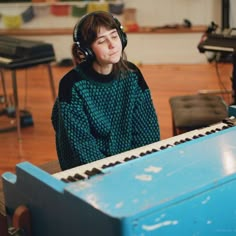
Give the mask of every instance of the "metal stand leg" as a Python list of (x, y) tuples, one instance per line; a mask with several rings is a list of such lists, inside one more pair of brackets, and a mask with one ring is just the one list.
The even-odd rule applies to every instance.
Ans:
[(21, 133), (20, 118), (20, 114), (18, 98), (17, 84), (16, 71), (14, 70), (12, 70), (12, 85), (13, 89), (14, 103), (15, 107), (16, 121), (17, 130), (18, 140), (21, 141)]
[(52, 71), (51, 64), (49, 64), (51, 63), (47, 64), (49, 76), (51, 90), (52, 92), (53, 100), (57, 99), (56, 98), (56, 94), (55, 85), (54, 83)]
[(1, 68), (0, 71), (0, 75), (2, 83), (3, 93), (5, 106), (8, 107), (8, 100), (7, 95), (5, 82), (3, 70)]
[[(3, 95), (3, 100), (2, 102), (4, 105), (3, 109), (0, 111), (0, 115), (7, 116), (13, 115), (15, 114), (11, 113), (15, 111), (10, 109), (11, 104), (11, 100), (10, 103), (8, 97), (7, 93), (5, 81), (4, 74), (4, 70), (2, 69), (0, 69), (0, 78), (2, 83)], [(0, 133), (7, 132), (11, 131), (16, 129), (16, 126), (11, 124), (9, 126), (5, 127), (1, 127), (0, 129)]]

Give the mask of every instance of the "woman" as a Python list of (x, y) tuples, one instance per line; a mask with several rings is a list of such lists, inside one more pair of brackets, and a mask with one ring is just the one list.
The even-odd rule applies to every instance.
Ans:
[(158, 122), (151, 98), (149, 89), (139, 69), (132, 63), (124, 60), (124, 49), (127, 44), (127, 38), (118, 20), (109, 13), (105, 12), (94, 12), (83, 17), (79, 23), (75, 26), (73, 35), (74, 43), (72, 50), (76, 66), (61, 79), (59, 86), (59, 94), (52, 111), (52, 123), (55, 131), (57, 152), (59, 161), (62, 169), (63, 170), (104, 158), (110, 156), (158, 141), (160, 138)]

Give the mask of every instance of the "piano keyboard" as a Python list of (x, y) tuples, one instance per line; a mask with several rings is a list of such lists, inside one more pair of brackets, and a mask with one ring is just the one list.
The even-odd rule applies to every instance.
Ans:
[(170, 148), (182, 143), (188, 142), (195, 139), (203, 137), (210, 134), (215, 133), (233, 126), (235, 126), (235, 119), (236, 118), (232, 117), (227, 119), (222, 122), (215, 124), (205, 128), (198, 129), (185, 133), (163, 140), (141, 147), (134, 149), (112, 156), (102, 159), (83, 165), (76, 167), (60, 172), (53, 174), (54, 177), (61, 180), (65, 182), (73, 182), (81, 180), (87, 179), (97, 174), (102, 174), (104, 169), (120, 164), (125, 163), (128, 161), (131, 161), (135, 159), (144, 157), (146, 155), (166, 149)]
[(7, 64), (12, 62), (13, 60), (9, 58), (1, 57), (0, 55), (0, 62), (3, 63)]
[(230, 52), (234, 52), (234, 48), (232, 47), (225, 47), (215, 46), (209, 45), (205, 45), (201, 47), (205, 49), (205, 51), (209, 51), (207, 50), (212, 51), (217, 51)]

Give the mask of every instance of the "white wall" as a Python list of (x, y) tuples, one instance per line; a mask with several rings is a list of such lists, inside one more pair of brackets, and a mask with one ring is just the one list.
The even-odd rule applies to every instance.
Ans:
[(144, 25), (159, 26), (167, 24), (176, 23), (182, 23), (183, 19), (188, 19), (195, 25), (208, 25), (211, 21), (215, 21), (219, 24), (221, 24), (221, 0), (144, 0), (124, 0), (126, 8), (137, 8), (137, 20), (140, 25)]
[(197, 45), (200, 39), (201, 35), (200, 33), (195, 33), (191, 34), (188, 33), (184, 34), (153, 34), (149, 35), (141, 34), (128, 34), (128, 45), (126, 51), (128, 57), (131, 61), (144, 63), (145, 64), (151, 64), (172, 63), (203, 63), (207, 62), (205, 55), (200, 53), (197, 48)]
[[(141, 62), (146, 64), (163, 63), (206, 63), (206, 55), (198, 53), (197, 46), (202, 33), (151, 34), (140, 34), (130, 33), (128, 36), (128, 44), (126, 51), (129, 60), (136, 62)], [(168, 24), (181, 24), (184, 18), (191, 21), (193, 25), (208, 25), (213, 21), (220, 25), (221, 21), (221, 0), (137, 0), (124, 0), (126, 8), (137, 8), (136, 15), (137, 23), (141, 26), (162, 26)], [(56, 52), (57, 60), (60, 61), (61, 59), (71, 57), (72, 36), (68, 35), (44, 36), (36, 36), (28, 37), (29, 39), (42, 40), (53, 44)], [(75, 23), (78, 19), (69, 16), (65, 17), (46, 16), (42, 18), (34, 18), (31, 22), (27, 23), (22, 26), (24, 28), (67, 27), (73, 27)], [(0, 4), (0, 13), (2, 11), (12, 13), (22, 11), (22, 5), (16, 4)], [(0, 20), (0, 28), (4, 27)]]
[(236, 1), (234, 0), (230, 0), (230, 27), (232, 28), (236, 28)]

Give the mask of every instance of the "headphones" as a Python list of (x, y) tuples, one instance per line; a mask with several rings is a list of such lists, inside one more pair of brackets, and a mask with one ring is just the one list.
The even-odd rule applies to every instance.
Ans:
[(90, 62), (91, 62), (95, 59), (95, 55), (91, 48), (84, 46), (82, 40), (83, 42), (81, 30), (83, 26), (86, 19), (92, 15), (97, 16), (101, 13), (109, 14), (114, 21), (119, 36), (121, 41), (123, 51), (127, 44), (127, 36), (123, 29), (123, 27), (117, 18), (116, 18), (111, 14), (107, 12), (95, 11), (97, 12), (94, 12), (87, 14), (81, 18), (81, 20), (75, 25), (73, 33), (73, 40), (76, 45), (77, 45), (78, 52), (80, 59), (82, 56), (83, 60), (83, 61)]

